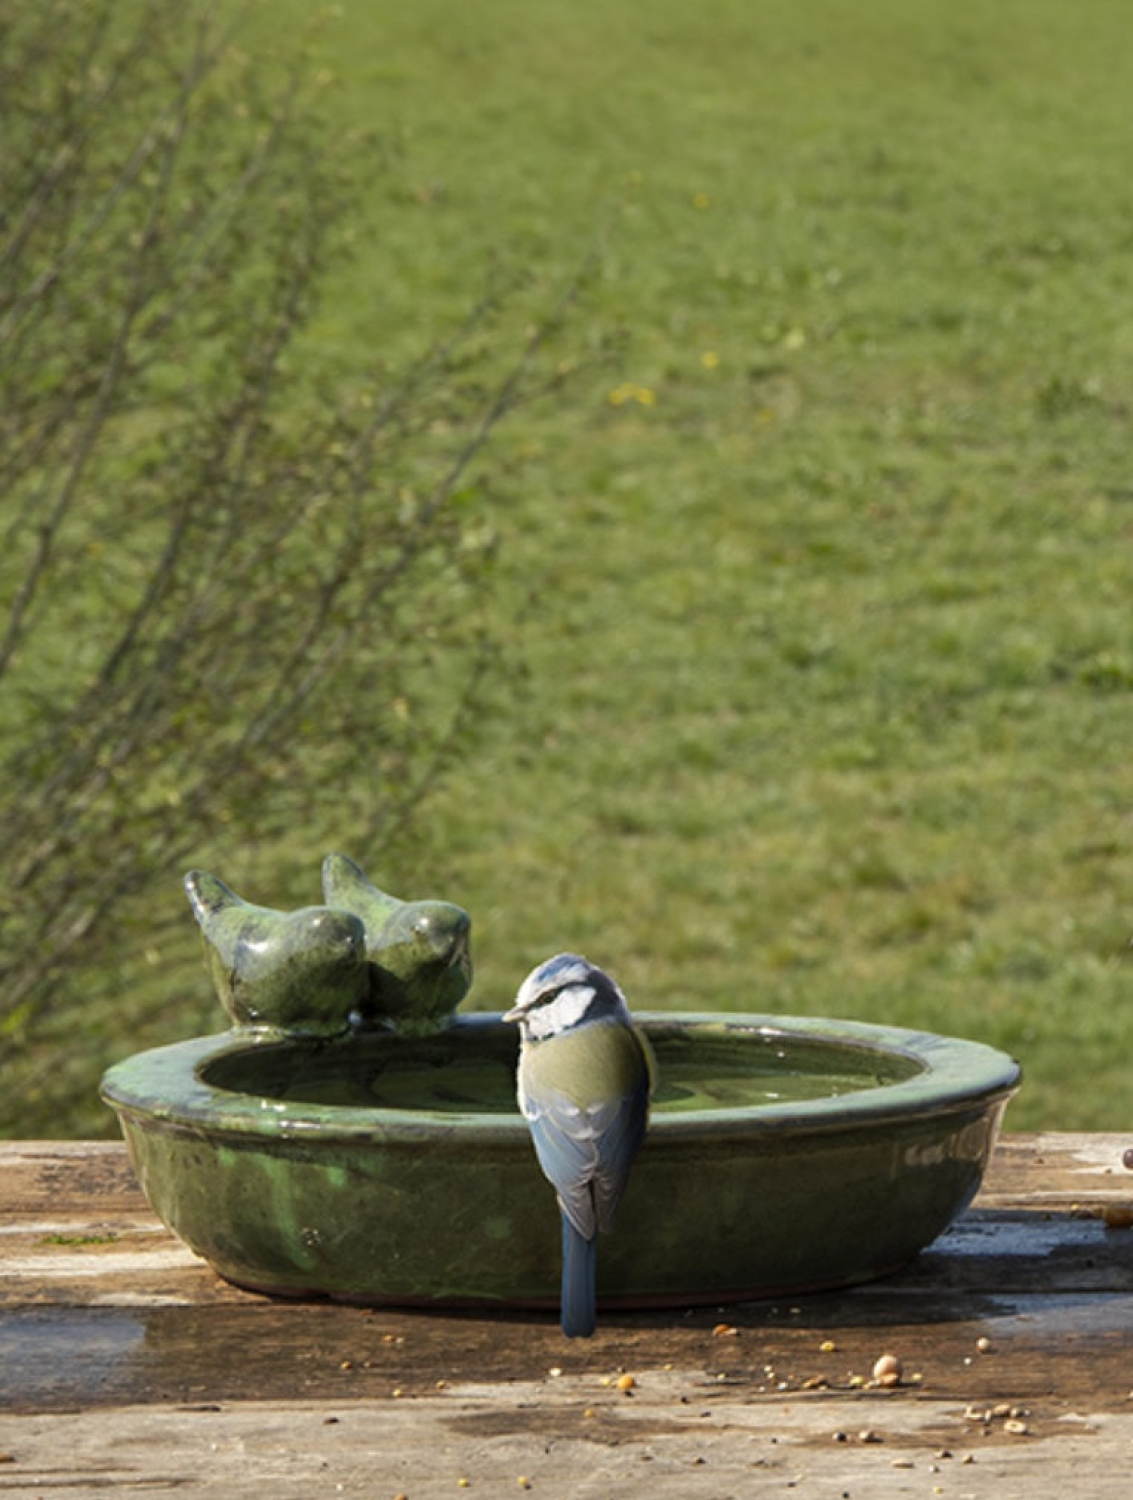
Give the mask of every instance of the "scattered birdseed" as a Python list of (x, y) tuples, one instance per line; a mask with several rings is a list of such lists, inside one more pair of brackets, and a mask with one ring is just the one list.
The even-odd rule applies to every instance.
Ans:
[(836, 1352), (837, 1346), (834, 1341), (827, 1339), (820, 1344), (820, 1352), (825, 1353), (831, 1353)]
[(1030, 1415), (1025, 1408), (999, 1403), (991, 1407), (981, 1408), (969, 1404), (965, 1411), (965, 1419), (987, 1425), (996, 1420), (1007, 1420), (1018, 1422)]
[(992, 1347), (991, 1341), (987, 1336), (982, 1336), (976, 1340), (976, 1348), (981, 1353), (986, 1353), (990, 1351)]
[(636, 1386), (636, 1381), (633, 1375), (626, 1373), (618, 1377), (616, 1384), (617, 1389), (625, 1393), (631, 1392)]
[(714, 1337), (738, 1337), (739, 1330), (734, 1326), (724, 1323), (719, 1323), (713, 1327), (712, 1333)]

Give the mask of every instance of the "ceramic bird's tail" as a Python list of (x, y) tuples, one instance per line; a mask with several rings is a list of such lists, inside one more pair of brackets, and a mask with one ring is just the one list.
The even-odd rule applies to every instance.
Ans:
[(575, 1228), (566, 1215), (562, 1213), (562, 1253), (561, 1320), (562, 1332), (568, 1337), (589, 1337), (594, 1333), (596, 1324), (596, 1264), (597, 1236), (588, 1240)]

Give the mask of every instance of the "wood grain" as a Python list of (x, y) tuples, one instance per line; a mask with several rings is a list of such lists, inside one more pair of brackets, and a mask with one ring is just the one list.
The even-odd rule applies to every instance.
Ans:
[[(552, 1316), (418, 1313), (261, 1298), (229, 1287), (154, 1220), (134, 1182), (124, 1147), (109, 1143), (0, 1143), (0, 1495), (192, 1492), (206, 1496), (452, 1496), (463, 1477), (483, 1495), (517, 1492), (522, 1478), (544, 1495), (685, 1497), (794, 1493), (804, 1496), (1061, 1496), (1087, 1472), (1091, 1497), (1127, 1496), (1133, 1444), (1133, 1232), (1133, 1175), (1121, 1162), (1129, 1141), (1116, 1135), (1004, 1135), (974, 1207), (901, 1275), (844, 1293), (687, 1312), (607, 1314), (592, 1341), (564, 1341)], [(890, 1390), (871, 1383), (872, 1364), (885, 1351), (901, 1359), (902, 1382)], [(623, 1370), (635, 1377), (627, 1394), (613, 1380)]]

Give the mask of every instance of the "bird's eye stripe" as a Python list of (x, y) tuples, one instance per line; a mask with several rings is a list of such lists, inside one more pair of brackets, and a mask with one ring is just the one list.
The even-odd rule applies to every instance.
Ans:
[(536, 997), (533, 1003), (533, 1008), (540, 1008), (556, 1000), (563, 992), (566, 987), (564, 986), (543, 992)]

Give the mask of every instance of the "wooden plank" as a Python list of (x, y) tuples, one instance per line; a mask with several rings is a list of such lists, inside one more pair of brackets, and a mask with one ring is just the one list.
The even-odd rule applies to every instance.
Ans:
[[(683, 1498), (756, 1494), (842, 1495), (1061, 1496), (1088, 1471), (1090, 1497), (1125, 1500), (1133, 1435), (1133, 1232), (1106, 1223), (1104, 1212), (1129, 1201), (1133, 1177), (1121, 1164), (1126, 1141), (1114, 1136), (1004, 1136), (976, 1206), (902, 1275), (848, 1292), (718, 1309), (605, 1315), (593, 1341), (565, 1342), (551, 1316), (408, 1313), (315, 1302), (282, 1303), (229, 1288), (155, 1222), (134, 1186), (123, 1146), (112, 1143), (0, 1144), (0, 1461), (0, 1496), (126, 1491), (157, 1494), (185, 1486), (206, 1497), (319, 1494), (450, 1496), (464, 1477), (482, 1494), (512, 1493), (522, 1476), (544, 1494), (605, 1497), (617, 1491)], [(892, 1391), (870, 1384), (874, 1360), (888, 1350), (902, 1359), (904, 1378)], [(623, 1369), (636, 1377), (628, 1395), (614, 1381)]]
[(120, 1142), (59, 1141), (24, 1142), (0, 1141), (0, 1224), (28, 1215), (41, 1217), (65, 1213), (69, 1220), (88, 1218), (98, 1221), (119, 1216), (150, 1216), (148, 1206), (132, 1170), (125, 1144)]
[(644, 1374), (631, 1398), (587, 1378), (474, 1385), (381, 1404), (344, 1400), (328, 1405), (306, 1401), (134, 1407), (24, 1419), (0, 1417), (0, 1443), (11, 1462), (0, 1466), (0, 1494), (41, 1498), (52, 1492), (162, 1494), (180, 1490), (228, 1500), (306, 1500), (310, 1495), (448, 1500), (461, 1492), (492, 1497), (523, 1493), (579, 1500), (648, 1495), (651, 1500), (719, 1500), (731, 1496), (867, 1497), (950, 1496), (975, 1500), (1034, 1500), (1082, 1493), (1094, 1500), (1128, 1500), (1133, 1414), (1040, 1411), (983, 1424), (955, 1403), (903, 1398), (832, 1404), (827, 1398), (707, 1398), (701, 1384), (680, 1371)]
[(1014, 1207), (1034, 1210), (1052, 1207), (1124, 1205), (1133, 1208), (1133, 1173), (1122, 1160), (1133, 1147), (1133, 1132), (1124, 1135), (1110, 1134), (1005, 1133), (999, 1138), (977, 1202), (982, 1207)]

